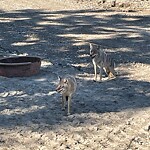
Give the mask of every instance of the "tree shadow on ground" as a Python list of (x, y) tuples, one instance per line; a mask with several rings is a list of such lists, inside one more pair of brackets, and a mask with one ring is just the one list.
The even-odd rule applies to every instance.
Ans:
[[(39, 55), (45, 58), (57, 59), (56, 58), (62, 59), (65, 58), (65, 62), (68, 55), (72, 54), (71, 60), (77, 62), (80, 60), (76, 58), (80, 53), (79, 49), (82, 49), (82, 47), (76, 45), (79, 41), (92, 42), (99, 44), (104, 48), (110, 49), (115, 51), (115, 53), (121, 57), (119, 61), (126, 61), (128, 57), (129, 61), (131, 61), (136, 61), (149, 64), (149, 42), (148, 38), (150, 34), (147, 29), (150, 23), (149, 16), (140, 16), (136, 15), (132, 16), (124, 14), (119, 13), (115, 13), (111, 11), (105, 11), (99, 10), (91, 11), (93, 10), (63, 11), (55, 11), (51, 12), (42, 10), (16, 10), (18, 11), (8, 12), (1, 11), (0, 15), (1, 17), (1, 21), (0, 25), (1, 29), (1, 39), (0, 43), (2, 48), (9, 49), (13, 54), (13, 50), (16, 50), (20, 53), (26, 52), (26, 53), (34, 55)], [(130, 60), (130, 55), (135, 56)], [(128, 49), (128, 51), (123, 51), (123, 49)], [(102, 16), (104, 12), (106, 15)], [(90, 37), (88, 40), (87, 36)], [(85, 47), (83, 44), (83, 48)]]
[[(57, 96), (53, 95), (47, 95), (49, 88), (54, 88), (53, 79), (56, 80), (55, 78), (50, 79), (46, 74), (53, 72), (64, 74), (66, 73), (73, 74), (88, 72), (92, 72), (90, 68), (81, 66), (81, 69), (75, 68), (71, 70), (72, 64), (75, 65), (85, 64), (91, 61), (88, 56), (89, 52), (89, 42), (97, 43), (103, 48), (109, 51), (110, 50), (113, 57), (118, 64), (132, 62), (140, 62), (146, 64), (150, 64), (149, 53), (149, 37), (150, 33), (146, 30), (149, 26), (150, 22), (149, 16), (140, 16), (136, 15), (132, 16), (115, 12), (111, 11), (94, 10), (62, 11), (28, 10), (24, 9), (10, 12), (2, 11), (0, 13), (0, 51), (2, 56), (18, 53), (19, 54), (26, 53), (30, 55), (36, 55), (53, 63), (54, 65), (49, 68), (46, 68), (41, 71), (51, 70), (32, 78), (31, 77), (32, 83), (29, 78), (25, 84), (26, 88), (22, 87), (23, 80), (15, 81), (13, 79), (9, 79), (13, 86), (13, 90), (11, 86), (7, 89), (9, 93), (14, 90), (22, 91), (24, 97), (17, 95), (15, 99), (19, 102), (12, 102), (15, 100), (13, 95), (2, 99), (1, 102), (5, 105), (1, 105), (0, 109), (3, 114), (1, 114), (0, 125), (4, 127), (18, 125), (24, 125), (24, 122), (29, 123), (46, 123), (52, 125), (54, 125), (63, 121), (64, 112), (60, 111), (60, 104)], [(79, 91), (73, 103), (73, 113), (79, 113), (77, 114), (92, 112), (99, 113), (120, 111), (126, 109), (130, 109), (141, 108), (150, 106), (149, 97), (149, 82), (139, 81), (133, 81), (123, 77), (119, 77), (118, 79), (105, 83), (99, 84), (84, 80), (77, 80), (80, 82)], [(2, 83), (5, 88), (1, 88), (1, 92), (6, 92), (6, 88), (5, 83), (9, 83), (7, 81)], [(15, 108), (17, 112), (6, 115), (7, 111), (10, 112)], [(37, 78), (41, 78), (41, 76), (46, 79), (33, 82)], [(24, 114), (21, 114), (19, 109), (23, 110)], [(30, 89), (33, 89), (30, 94)], [(88, 88), (93, 90), (89, 91)]]
[[(77, 99), (77, 103), (74, 104), (75, 112), (80, 113), (97, 112), (97, 113), (114, 112), (118, 112), (123, 110), (140, 108), (139, 109), (145, 108), (150, 106), (149, 97), (150, 91), (148, 88), (150, 84), (149, 82), (141, 81), (130, 80), (127, 78), (118, 77), (117, 79), (101, 83), (97, 83), (92, 81), (86, 81), (83, 86), (80, 86), (79, 90), (80, 92), (82, 88), (82, 93), (79, 94), (85, 93), (84, 94), (84, 98), (74, 98)], [(84, 87), (88, 87), (89, 89), (93, 89), (91, 92)]]

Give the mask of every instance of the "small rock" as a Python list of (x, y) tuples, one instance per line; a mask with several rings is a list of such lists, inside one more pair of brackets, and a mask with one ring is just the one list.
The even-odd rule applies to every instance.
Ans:
[(67, 144), (66, 149), (70, 149), (70, 148)]
[(131, 125), (131, 122), (129, 121), (128, 120), (126, 124), (128, 125)]
[(150, 125), (147, 126), (146, 127), (145, 125), (144, 130), (149, 132), (150, 130)]
[(74, 120), (73, 123), (73, 125), (80, 125), (80, 121), (78, 120)]
[(95, 127), (92, 126), (88, 128), (90, 129), (88, 130), (93, 131), (98, 131), (99, 129), (100, 128), (93, 126)]

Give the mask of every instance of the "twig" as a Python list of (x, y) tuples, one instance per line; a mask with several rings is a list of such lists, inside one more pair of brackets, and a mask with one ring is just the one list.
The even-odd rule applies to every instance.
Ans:
[(133, 137), (130, 141), (127, 147), (127, 150), (130, 148), (132, 143), (135, 139), (135, 137)]

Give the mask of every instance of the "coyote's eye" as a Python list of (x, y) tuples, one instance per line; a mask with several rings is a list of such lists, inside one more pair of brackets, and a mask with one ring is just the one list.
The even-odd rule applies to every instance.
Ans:
[(94, 54), (94, 51), (92, 50), (91, 49), (90, 54)]
[(64, 79), (64, 83), (67, 83), (68, 82), (67, 79)]

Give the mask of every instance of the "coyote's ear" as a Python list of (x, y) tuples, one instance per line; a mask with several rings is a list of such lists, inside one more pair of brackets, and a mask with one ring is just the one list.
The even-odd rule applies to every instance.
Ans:
[(93, 46), (90, 42), (90, 49), (94, 48), (93, 47)]
[(58, 79), (60, 82), (62, 78), (59, 76), (58, 75)]

